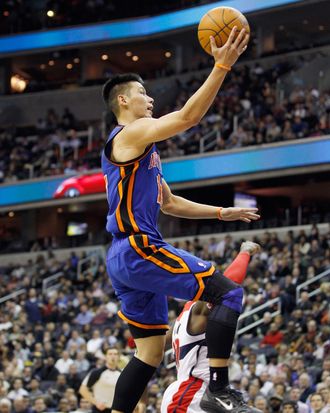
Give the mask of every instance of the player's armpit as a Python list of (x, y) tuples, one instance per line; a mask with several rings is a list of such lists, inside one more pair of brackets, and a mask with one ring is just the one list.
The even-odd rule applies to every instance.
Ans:
[(144, 118), (138, 119), (125, 127), (121, 135), (121, 138), (124, 144), (131, 145), (133, 144), (137, 146), (145, 147), (151, 143), (165, 140), (176, 135), (177, 134), (189, 129), (198, 123), (199, 119), (191, 119), (185, 118), (182, 110), (178, 111), (172, 112), (157, 119), (149, 118)]
[(163, 202), (161, 208), (162, 212), (165, 214), (167, 214), (171, 204), (172, 196), (173, 196), (169, 186), (168, 185), (164, 179), (162, 179), (162, 188)]

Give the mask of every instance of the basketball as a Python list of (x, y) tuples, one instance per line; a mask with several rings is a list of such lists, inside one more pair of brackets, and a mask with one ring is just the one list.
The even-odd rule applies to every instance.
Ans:
[(210, 10), (201, 18), (198, 28), (198, 38), (201, 46), (208, 54), (212, 55), (210, 41), (210, 36), (214, 37), (218, 47), (222, 47), (226, 42), (233, 27), (237, 26), (236, 37), (244, 27), (247, 34), (250, 34), (250, 29), (249, 24), (245, 16), (239, 11), (230, 7), (218, 7)]

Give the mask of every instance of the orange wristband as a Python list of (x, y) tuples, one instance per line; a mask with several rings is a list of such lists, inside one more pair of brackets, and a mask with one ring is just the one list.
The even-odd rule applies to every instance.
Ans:
[(223, 69), (227, 71), (231, 71), (231, 67), (229, 66), (224, 65), (222, 64), (216, 63), (215, 66), (219, 68)]
[(218, 219), (221, 220), (222, 220), (221, 211), (222, 211), (222, 207), (219, 207), (217, 214), (218, 215)]

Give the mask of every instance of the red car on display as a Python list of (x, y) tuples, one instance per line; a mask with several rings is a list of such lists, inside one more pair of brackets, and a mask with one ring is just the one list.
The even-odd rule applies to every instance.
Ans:
[(104, 177), (102, 173), (96, 173), (94, 174), (90, 174), (73, 177), (64, 180), (57, 188), (53, 195), (53, 198), (74, 197), (91, 194), (105, 192), (105, 182)]

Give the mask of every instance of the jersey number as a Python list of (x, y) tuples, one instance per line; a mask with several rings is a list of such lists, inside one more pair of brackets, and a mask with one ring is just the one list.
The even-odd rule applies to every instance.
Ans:
[(161, 206), (163, 203), (163, 191), (161, 175), (159, 173), (157, 176), (158, 195), (157, 198), (157, 203)]
[(107, 196), (108, 198), (108, 182), (107, 175), (104, 175), (105, 187)]
[(173, 350), (175, 355), (176, 363), (177, 367), (179, 365), (180, 355), (180, 347), (179, 340), (178, 338), (174, 340), (173, 345)]

